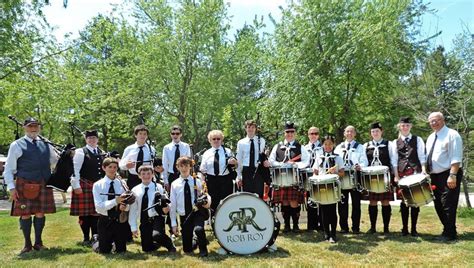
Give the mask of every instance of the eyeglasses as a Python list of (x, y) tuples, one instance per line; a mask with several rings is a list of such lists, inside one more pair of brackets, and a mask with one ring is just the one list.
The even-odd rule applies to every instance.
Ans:
[(309, 135), (319, 135), (319, 132), (315, 132), (313, 133), (309, 133)]
[(220, 138), (212, 138), (212, 140), (216, 141), (220, 141), (222, 139)]
[(285, 131), (285, 133), (294, 133), (296, 131), (292, 130), (289, 130)]
[(429, 120), (428, 119), (429, 124), (433, 124), (438, 122), (442, 120), (438, 118), (434, 118)]
[(174, 136), (175, 135), (179, 135), (182, 133), (177, 132), (173, 132), (170, 134)]

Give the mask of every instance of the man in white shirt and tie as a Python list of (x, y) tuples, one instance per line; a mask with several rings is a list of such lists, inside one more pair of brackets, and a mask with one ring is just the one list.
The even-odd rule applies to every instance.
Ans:
[(269, 168), (270, 163), (267, 159), (262, 163), (259, 162), (260, 153), (263, 153), (265, 149), (265, 139), (256, 135), (257, 125), (254, 120), (247, 120), (244, 125), (247, 135), (244, 139), (239, 140), (237, 144), (237, 160), (239, 164), (237, 171), (237, 182), (239, 186), (243, 187), (243, 191), (247, 192), (256, 193), (258, 194), (260, 198), (263, 198), (264, 184), (270, 178), (264, 178), (260, 172), (257, 172), (257, 166), (262, 164), (265, 168)]
[(339, 222), (341, 230), (341, 233), (349, 233), (348, 218), (348, 202), (349, 194), (351, 195), (352, 209), (352, 213), (351, 217), (352, 221), (352, 230), (354, 234), (360, 234), (361, 200), (361, 194), (355, 187), (356, 187), (361, 168), (368, 166), (368, 162), (364, 146), (355, 141), (356, 134), (356, 130), (354, 126), (347, 126), (344, 131), (345, 141), (341, 143), (335, 148), (334, 152), (338, 155), (343, 157), (345, 169), (353, 169), (356, 183), (353, 189), (348, 189), (342, 190), (343, 197), (338, 204), (338, 211), (340, 218)]
[(434, 202), (436, 211), (440, 220), (444, 228), (439, 240), (446, 241), (457, 240), (456, 221), (456, 215), (460, 189), (460, 184), (463, 176), (462, 171), (462, 151), (463, 147), (461, 137), (457, 131), (446, 126), (444, 115), (440, 112), (433, 112), (428, 116), (428, 121), (433, 131), (428, 138), (426, 143), (427, 155), (426, 168), (430, 176), (432, 184), (436, 186), (434, 192), (435, 198)]
[(182, 133), (182, 129), (179, 125), (175, 125), (171, 127), (170, 133), (172, 141), (168, 144), (164, 146), (163, 151), (162, 157), (163, 165), (163, 173), (164, 186), (168, 192), (171, 184), (175, 179), (179, 177), (179, 172), (176, 166), (176, 162), (179, 157), (184, 156), (191, 157), (191, 150), (189, 144), (181, 141)]
[[(318, 152), (322, 150), (321, 144), (319, 140), (320, 134), (319, 128), (313, 126), (308, 129), (308, 144), (305, 145), (305, 148), (308, 152), (310, 156), (310, 163), (309, 168), (312, 168), (316, 160)], [(319, 212), (319, 207), (316, 208), (307, 204), (307, 230), (310, 231), (316, 230), (318, 231), (322, 231), (322, 220), (321, 215)], [(309, 197), (309, 190), (306, 195)]]
[(137, 185), (141, 183), (141, 182), (138, 176), (138, 169), (141, 165), (146, 164), (151, 165), (153, 161), (156, 154), (155, 148), (146, 143), (148, 138), (149, 132), (148, 128), (144, 125), (137, 125), (134, 130), (134, 134), (136, 142), (125, 149), (119, 164), (120, 169), (128, 172), (127, 186), (131, 189)]

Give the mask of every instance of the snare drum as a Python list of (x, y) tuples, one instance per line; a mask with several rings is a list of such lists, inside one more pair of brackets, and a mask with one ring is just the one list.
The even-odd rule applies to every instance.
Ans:
[(290, 165), (287, 166), (271, 167), (270, 166), (270, 170), (272, 177), (272, 183), (276, 188), (281, 187), (286, 187), (299, 186), (299, 177), (298, 170), (297, 168)]
[(355, 179), (355, 175), (353, 170), (351, 169), (344, 170), (344, 175), (341, 179), (341, 189), (344, 190), (350, 190), (356, 188)]
[(390, 191), (390, 176), (389, 167), (385, 166), (371, 166), (367, 167), (363, 167), (361, 171), (361, 181), (360, 181), (362, 188), (372, 193), (382, 193)]
[(310, 177), (314, 176), (313, 175), (313, 169), (311, 168), (307, 168), (305, 169), (301, 169), (299, 170), (300, 186), (303, 189), (307, 191), (310, 191), (311, 189), (311, 185), (309, 181)]
[(217, 208), (215, 216), (213, 219), (213, 231), (220, 245), (226, 250), (238, 254), (245, 255), (258, 252), (272, 245), (275, 241), (279, 231), (280, 223), (268, 205), (255, 194), (244, 192), (240, 192), (230, 195), (222, 200)]
[(419, 207), (423, 205), (427, 204), (434, 200), (434, 197), (429, 178), (426, 174), (415, 174), (403, 178), (399, 181), (398, 185), (399, 185), (402, 197), (407, 206), (412, 207)]
[(325, 175), (314, 176), (310, 178), (310, 182), (312, 188), (310, 192), (311, 194), (310, 200), (319, 204), (325, 205), (338, 203), (341, 199), (341, 190), (340, 183), (338, 175), (334, 174), (329, 174)]

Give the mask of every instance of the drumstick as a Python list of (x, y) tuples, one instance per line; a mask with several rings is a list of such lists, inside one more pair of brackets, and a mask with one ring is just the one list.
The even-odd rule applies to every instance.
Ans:
[(300, 160), (301, 159), (301, 155), (302, 154), (298, 155), (289, 160), (289, 162), (291, 161), (295, 162), (293, 161)]

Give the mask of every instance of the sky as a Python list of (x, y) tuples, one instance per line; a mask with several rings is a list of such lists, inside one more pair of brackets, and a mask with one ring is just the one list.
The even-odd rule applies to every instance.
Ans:
[[(454, 39), (456, 35), (461, 33), (467, 29), (474, 34), (474, 0), (433, 0), (424, 2), (430, 3), (430, 8), (434, 9), (436, 13), (425, 14), (422, 18), (423, 25), (421, 31), (422, 39), (429, 37), (442, 30), (442, 34), (431, 41), (433, 47), (440, 45), (444, 46), (448, 51), (452, 49)], [(123, 0), (69, 0), (67, 8), (62, 7), (63, 0), (50, 0), (51, 4), (44, 9), (45, 14), (48, 21), (51, 25), (56, 27), (54, 34), (59, 42), (63, 42), (65, 33), (71, 33), (71, 37), (77, 37), (79, 32), (87, 23), (90, 19), (100, 13), (104, 14), (108, 14), (112, 11), (113, 5), (121, 4)], [(234, 35), (236, 30), (241, 28), (245, 23), (251, 24), (256, 14), (259, 19), (262, 15), (267, 26), (265, 32), (273, 32), (273, 27), (268, 16), (270, 13), (277, 21), (281, 18), (280, 6), (286, 6), (286, 0), (223, 0), (229, 4), (228, 13), (231, 18), (231, 27), (230, 36)]]

